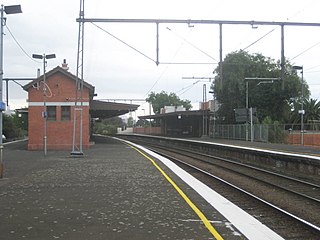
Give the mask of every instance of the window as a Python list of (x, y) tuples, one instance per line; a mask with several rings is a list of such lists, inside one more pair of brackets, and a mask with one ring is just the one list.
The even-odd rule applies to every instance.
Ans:
[(56, 120), (56, 106), (47, 106), (47, 120)]
[(71, 120), (71, 107), (69, 106), (61, 106), (61, 120)]

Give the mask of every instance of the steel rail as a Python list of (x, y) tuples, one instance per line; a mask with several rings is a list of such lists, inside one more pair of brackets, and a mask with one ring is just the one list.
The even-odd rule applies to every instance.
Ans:
[[(320, 199), (312, 197), (307, 195), (285, 187), (280, 186), (253, 176), (241, 172), (237, 170), (232, 169), (228, 167), (222, 166), (213, 162), (210, 162), (199, 158), (198, 156), (209, 157), (207, 158), (217, 159), (224, 162), (235, 165), (250, 169), (267, 174), (291, 181), (301, 184), (303, 184), (309, 187), (316, 188), (320, 189), (320, 186), (315, 184), (304, 181), (277, 173), (273, 172), (263, 169), (234, 161), (227, 159), (197, 152), (197, 156), (196, 157), (192, 156), (194, 158), (203, 162), (220, 167), (244, 176), (249, 177), (256, 180), (275, 187), (279, 188), (283, 190), (297, 195), (315, 202), (320, 204)], [(183, 152), (179, 151), (179, 149), (175, 149), (175, 153), (189, 157), (191, 156), (187, 154), (184, 153), (187, 152), (194, 155), (196, 153), (186, 149), (183, 149)], [(173, 151), (174, 148), (171, 147), (169, 151)], [(159, 145), (155, 147), (159, 148)], [(164, 149), (167, 150), (169, 149)]]
[(154, 149), (149, 149), (174, 161), (176, 161), (191, 168), (200, 172), (217, 180), (245, 194), (274, 209), (284, 214), (289, 217), (294, 219), (300, 223), (309, 227), (313, 230), (314, 230), (320, 233), (320, 227), (313, 224), (289, 212), (265, 200), (241, 188), (223, 179), (208, 172), (193, 165), (171, 156), (167, 154), (165, 154)]

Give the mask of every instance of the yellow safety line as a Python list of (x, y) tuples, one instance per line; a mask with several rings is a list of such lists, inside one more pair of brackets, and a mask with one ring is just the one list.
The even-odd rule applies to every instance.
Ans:
[(195, 205), (187, 196), (176, 184), (160, 167), (153, 159), (148, 156), (143, 152), (137, 148), (129, 144), (130, 147), (134, 149), (142, 155), (153, 163), (153, 164), (162, 174), (168, 181), (176, 190), (188, 204), (194, 211), (199, 217), (210, 232), (217, 240), (223, 240), (223, 239), (219, 233), (218, 233), (205, 216)]

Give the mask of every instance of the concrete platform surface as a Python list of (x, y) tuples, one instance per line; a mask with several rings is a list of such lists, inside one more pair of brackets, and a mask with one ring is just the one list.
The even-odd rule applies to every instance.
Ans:
[[(124, 143), (110, 138), (100, 138), (95, 145), (85, 152), (83, 157), (71, 158), (69, 152), (57, 152), (49, 151), (46, 157), (40, 151), (26, 151), (26, 142), (6, 145), (4, 151), (4, 178), (0, 180), (0, 239), (138, 239), (215, 239), (215, 237), (198, 215), (152, 162), (148, 160), (136, 150)], [(178, 176), (163, 162), (156, 160), (157, 165), (173, 180), (208, 219), (210, 223), (223, 239), (247, 239), (244, 235), (239, 231), (197, 192)]]

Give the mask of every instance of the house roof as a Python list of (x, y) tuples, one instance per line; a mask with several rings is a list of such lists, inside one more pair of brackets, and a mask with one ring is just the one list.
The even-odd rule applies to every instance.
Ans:
[[(70, 79), (76, 81), (77, 77), (66, 70), (59, 66), (57, 66), (57, 67), (53, 69), (46, 73), (46, 79), (53, 75), (57, 73), (61, 73), (63, 74)], [(41, 75), (41, 76), (34, 80), (23, 86), (24, 91), (28, 91), (29, 88), (42, 81), (43, 81), (43, 75)], [(83, 86), (89, 89), (91, 95), (93, 96), (95, 87), (90, 84), (84, 81), (83, 82)]]
[(111, 102), (107, 102), (96, 100), (91, 100), (90, 103), (90, 113), (91, 117), (96, 118), (108, 118), (122, 115), (127, 113), (131, 111), (136, 111), (139, 106), (140, 105), (131, 104), (127, 104)]

